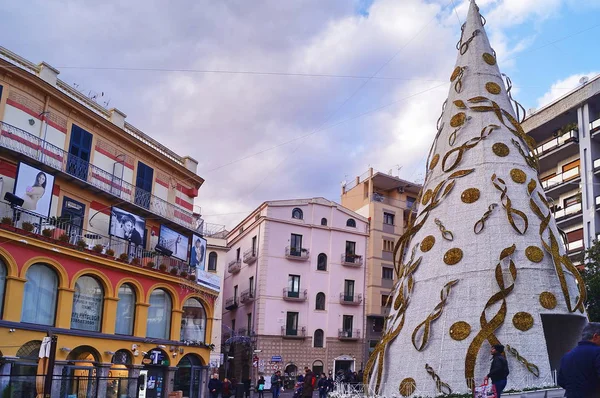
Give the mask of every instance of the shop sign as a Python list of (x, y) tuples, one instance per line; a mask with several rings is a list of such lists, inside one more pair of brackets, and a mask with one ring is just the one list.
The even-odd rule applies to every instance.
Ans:
[(271, 362), (282, 362), (282, 357), (280, 356), (272, 356), (271, 358)]
[(103, 296), (96, 283), (80, 279), (76, 284), (73, 303), (73, 307), (71, 321), (71, 328), (75, 329), (91, 331), (99, 331), (100, 327), (102, 303)]

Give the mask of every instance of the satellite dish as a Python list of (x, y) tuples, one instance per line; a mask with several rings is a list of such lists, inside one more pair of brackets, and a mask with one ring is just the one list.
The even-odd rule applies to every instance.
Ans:
[(590, 79), (586, 76), (583, 76), (579, 81), (580, 84), (582, 85), (586, 84), (589, 80)]

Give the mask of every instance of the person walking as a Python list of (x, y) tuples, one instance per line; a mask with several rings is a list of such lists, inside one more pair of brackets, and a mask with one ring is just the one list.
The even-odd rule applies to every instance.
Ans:
[(282, 386), (282, 382), (281, 375), (280, 371), (276, 371), (271, 377), (271, 385), (272, 397), (275, 398), (279, 398), (280, 393), (280, 389)]
[(220, 380), (219, 379), (217, 374), (213, 374), (210, 379), (208, 385), (209, 392), (210, 398), (218, 398), (219, 393), (221, 392), (222, 384)]
[(250, 398), (251, 380), (250, 378), (244, 378), (242, 381), (244, 388), (244, 394), (245, 398)]
[(329, 373), (328, 380), (327, 378), (329, 388), (328, 392), (334, 392), (335, 382), (332, 375), (332, 371), (330, 369)]
[(329, 390), (329, 382), (327, 378), (325, 373), (323, 372), (318, 382), (319, 398), (326, 398)]
[(303, 385), (302, 397), (311, 398), (313, 394), (315, 386), (316, 386), (316, 377), (314, 373), (307, 367), (305, 367), (305, 373)]
[(500, 398), (502, 392), (506, 386), (507, 382), (507, 378), (509, 374), (509, 370), (507, 361), (504, 355), (504, 346), (500, 344), (496, 344), (491, 347), (492, 360), (489, 374), (485, 378), (486, 383), (490, 378), (494, 386), (495, 386), (497, 398)]
[(565, 397), (572, 398), (579, 398), (596, 397), (600, 396), (600, 323), (594, 322), (590, 322), (583, 328), (581, 340), (575, 348), (565, 354), (561, 360), (560, 369), (558, 375), (558, 385), (565, 389), (566, 392)]
[(222, 387), (221, 392), (222, 398), (228, 398), (232, 396), (233, 394), (233, 388), (232, 383), (228, 380), (230, 379), (225, 378), (222, 384)]
[(264, 398), (264, 394), (265, 380), (262, 374), (257, 382), (256, 390), (258, 393), (258, 398)]

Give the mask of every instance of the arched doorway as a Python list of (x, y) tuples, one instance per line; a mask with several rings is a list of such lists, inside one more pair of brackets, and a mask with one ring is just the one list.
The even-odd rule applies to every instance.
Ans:
[(142, 361), (144, 365), (143, 371), (147, 372), (146, 394), (146, 398), (161, 398), (166, 397), (167, 385), (168, 382), (167, 377), (167, 371), (170, 364), (170, 360), (168, 354), (161, 349), (155, 348), (146, 353)]
[(70, 395), (79, 398), (94, 396), (97, 392), (98, 377), (96, 365), (102, 359), (97, 350), (90, 346), (79, 346), (72, 350), (67, 357), (68, 364), (63, 369), (63, 384), (61, 387), (61, 392), (64, 391), (66, 396)]
[(183, 391), (183, 396), (191, 398), (198, 398), (201, 396), (202, 380), (207, 375), (208, 367), (204, 366), (201, 358), (194, 354), (187, 354), (181, 358), (177, 366), (177, 370), (175, 374), (174, 387), (174, 391), (180, 390)]
[(10, 380), (11, 396), (17, 396), (21, 397), (34, 396), (37, 394), (36, 387), (36, 380), (38, 356), (41, 344), (41, 340), (32, 340), (22, 345), (18, 350), (16, 354), (16, 360), (11, 364), (10, 375)]
[(112, 365), (108, 375), (107, 392), (106, 398), (120, 398), (118, 397), (128, 396), (128, 386), (129, 367), (132, 363), (132, 358), (131, 354), (128, 350), (123, 349), (116, 351), (111, 360)]
[(284, 380), (284, 387), (287, 389), (293, 389), (296, 381), (296, 377), (298, 374), (298, 369), (296, 365), (292, 363), (286, 365), (283, 376)]
[(314, 374), (315, 374), (317, 378), (320, 378), (321, 374), (324, 370), (324, 366), (322, 361), (320, 360), (315, 360), (312, 365), (312, 370)]

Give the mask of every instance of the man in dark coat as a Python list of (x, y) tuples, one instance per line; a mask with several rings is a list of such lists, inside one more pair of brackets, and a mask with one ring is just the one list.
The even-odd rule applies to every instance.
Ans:
[(302, 397), (312, 397), (314, 389), (317, 383), (316, 384), (316, 379), (315, 375), (309, 368), (305, 368), (305, 373), (303, 385)]
[(504, 346), (500, 344), (492, 345), (491, 351), (492, 357), (492, 361), (490, 371), (485, 379), (486, 383), (490, 378), (492, 382), (496, 389), (497, 398), (500, 398), (502, 392), (506, 386), (507, 382), (507, 378), (509, 374), (508, 364), (506, 359), (504, 355)]
[(211, 378), (208, 383), (208, 387), (210, 396), (210, 398), (217, 398), (220, 392), (221, 392), (222, 384), (220, 380), (219, 379), (217, 374), (214, 374)]
[(558, 375), (558, 384), (567, 391), (565, 397), (572, 398), (583, 398), (600, 396), (600, 323), (594, 322), (589, 322), (582, 331), (582, 339), (577, 346), (566, 354), (562, 358)]

